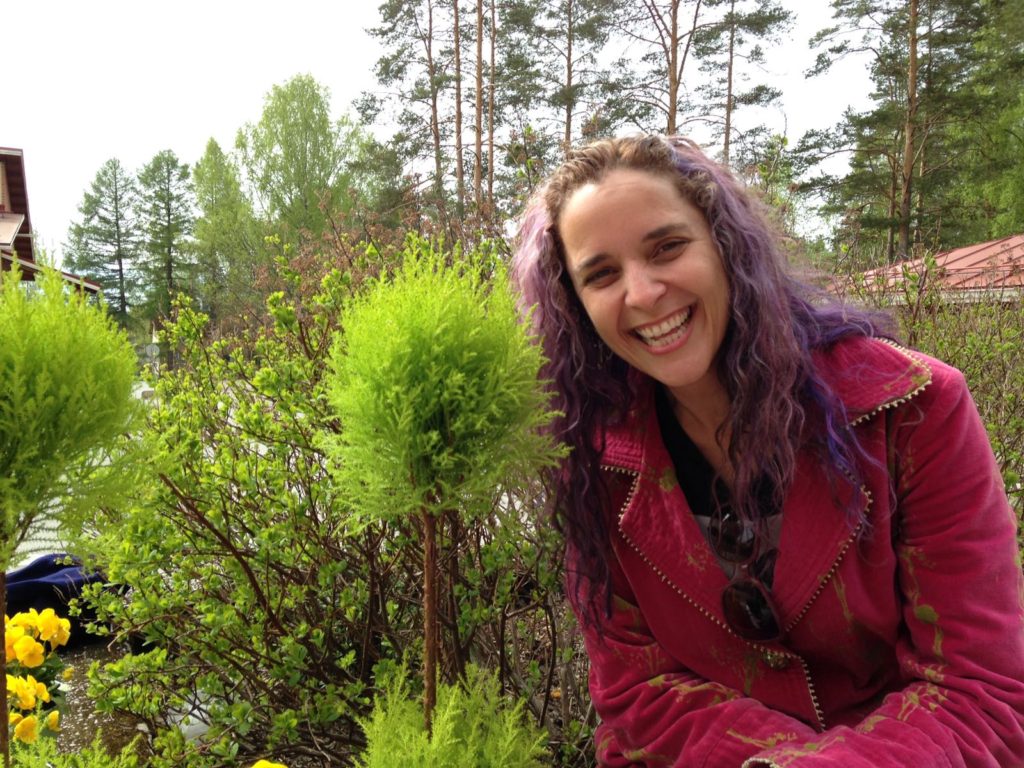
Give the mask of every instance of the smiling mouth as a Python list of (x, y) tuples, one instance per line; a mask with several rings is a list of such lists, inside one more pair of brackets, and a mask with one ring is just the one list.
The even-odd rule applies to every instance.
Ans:
[(688, 307), (655, 325), (638, 328), (634, 330), (636, 336), (649, 347), (656, 348), (666, 346), (673, 343), (683, 336), (687, 329), (688, 323), (692, 314), (692, 307)]

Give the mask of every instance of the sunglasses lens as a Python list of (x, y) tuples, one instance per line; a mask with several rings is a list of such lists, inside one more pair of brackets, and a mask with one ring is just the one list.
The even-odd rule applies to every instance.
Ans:
[(757, 542), (753, 527), (744, 521), (727, 506), (718, 509), (711, 517), (708, 532), (709, 539), (718, 557), (728, 562), (735, 563), (741, 563), (749, 561), (753, 556)]
[(775, 612), (763, 587), (751, 580), (733, 582), (722, 593), (723, 610), (726, 621), (732, 630), (745, 639), (754, 641), (767, 642), (777, 639), (781, 633)]

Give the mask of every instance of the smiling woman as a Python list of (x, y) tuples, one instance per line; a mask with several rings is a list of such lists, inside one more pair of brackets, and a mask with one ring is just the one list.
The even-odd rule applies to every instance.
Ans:
[(558, 220), (568, 271), (574, 288), (599, 337), (611, 351), (634, 368), (661, 382), (695, 423), (709, 423), (713, 418), (706, 409), (721, 405), (727, 397), (713, 365), (728, 323), (729, 285), (720, 254), (703, 213), (678, 190), (670, 178), (630, 169), (613, 169), (598, 183), (585, 184), (569, 197)]
[(887, 319), (828, 302), (791, 277), (756, 199), (694, 145), (682, 139), (644, 136), (596, 142), (573, 153), (531, 201), (522, 222), (513, 271), (549, 363), (541, 375), (552, 383), (559, 417), (554, 434), (573, 449), (550, 476), (553, 520), (567, 540), (568, 595), (580, 619), (591, 664), (590, 692), (602, 722), (595, 737), (601, 766), (698, 765), (713, 768), (785, 766), (1004, 766), (1024, 763), (1024, 611), (1014, 521), (983, 426), (959, 371), (884, 337)]

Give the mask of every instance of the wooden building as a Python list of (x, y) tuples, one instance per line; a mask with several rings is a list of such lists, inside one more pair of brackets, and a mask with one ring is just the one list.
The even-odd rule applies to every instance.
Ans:
[[(0, 147), (0, 267), (8, 271), (15, 263), (20, 267), (23, 280), (33, 280), (42, 267), (37, 261), (37, 255), (33, 239), (23, 153), (20, 149)], [(94, 294), (100, 292), (100, 286), (93, 281), (64, 272), (64, 279), (81, 289)]]

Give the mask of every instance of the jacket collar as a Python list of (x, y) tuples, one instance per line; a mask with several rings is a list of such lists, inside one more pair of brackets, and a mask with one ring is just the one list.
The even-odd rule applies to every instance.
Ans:
[[(670, 457), (662, 444), (654, 404), (654, 383), (649, 380), (639, 386), (634, 407), (623, 424), (606, 429), (602, 464), (608, 469), (633, 475), (633, 485), (621, 509), (616, 511), (619, 530), (625, 540), (660, 576), (724, 628), (720, 597), (728, 581), (695, 520), (676, 481)], [(783, 625), (788, 630), (797, 623), (825, 585), (850, 545), (855, 541), (861, 526), (850, 527), (848, 509), (857, 509), (865, 519), (872, 501), (868, 489), (855, 487), (852, 482), (831, 484), (807, 452), (800, 453), (793, 483), (783, 508), (783, 521), (773, 593)], [(851, 426), (914, 397), (932, 381), (928, 363), (895, 344), (859, 338), (842, 341), (814, 355), (816, 371), (844, 405)]]

